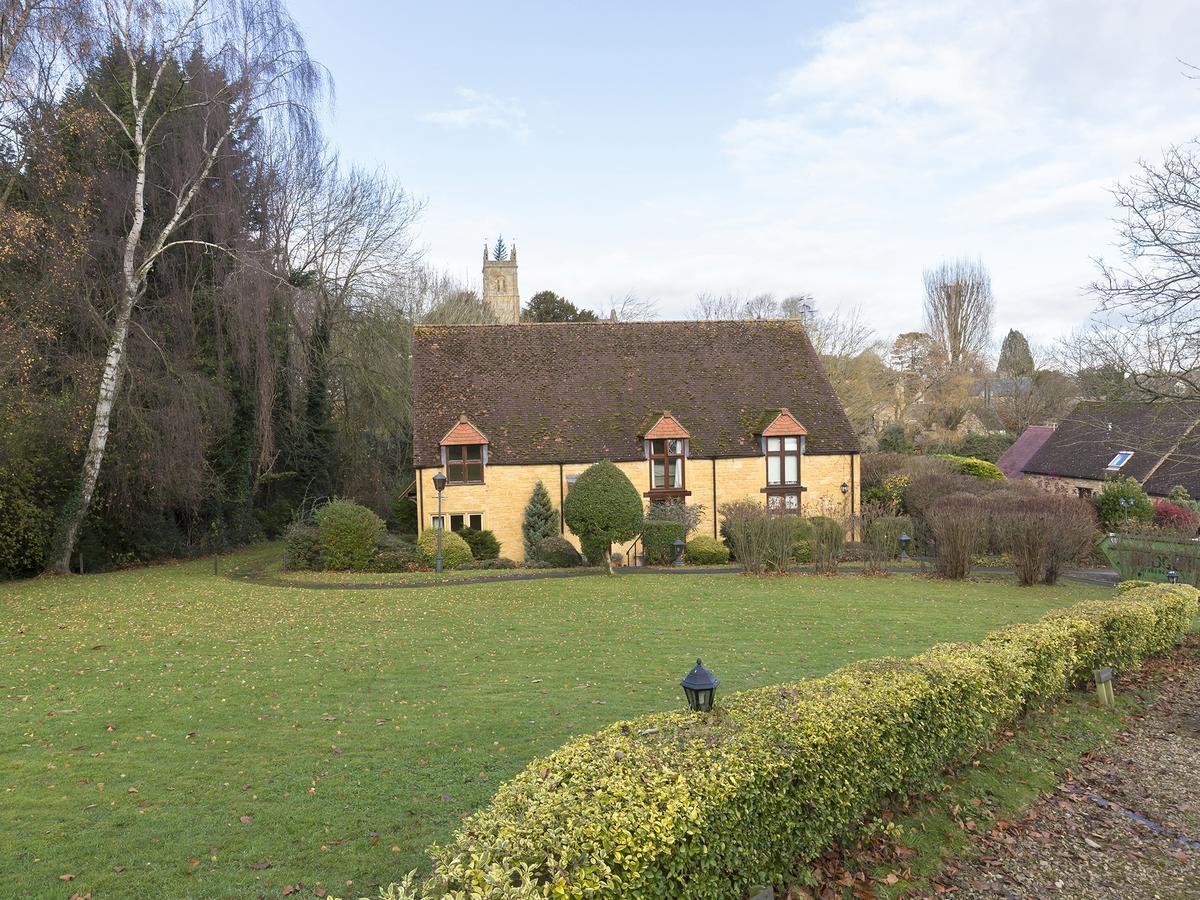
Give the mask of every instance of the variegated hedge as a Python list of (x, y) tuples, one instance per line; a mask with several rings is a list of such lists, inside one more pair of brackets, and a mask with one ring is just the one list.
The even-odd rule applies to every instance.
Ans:
[(945, 644), (909, 660), (881, 659), (840, 669), (823, 678), (730, 695), (708, 716), (675, 711), (628, 721), (575, 740), (529, 766), (499, 790), (491, 804), (467, 820), (450, 845), (433, 848), (434, 874), (421, 889), (397, 889), (396, 896), (533, 897), (736, 897), (755, 884), (780, 883), (796, 864), (855, 831), (890, 796), (919, 790), (962, 761), (1030, 705), (1089, 681), (1093, 667), (1112, 665), (1118, 672), (1136, 669), (1147, 656), (1168, 651), (1191, 626), (1200, 594), (1192, 587), (1138, 584), (1125, 587), (1112, 600), (1084, 603), (1029, 624), (1000, 629), (977, 644)]

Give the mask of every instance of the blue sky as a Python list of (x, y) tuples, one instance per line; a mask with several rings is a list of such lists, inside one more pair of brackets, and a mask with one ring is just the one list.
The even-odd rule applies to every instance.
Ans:
[(290, 0), (293, 13), (337, 84), (329, 132), (347, 160), (386, 168), (429, 205), (420, 224), (428, 262), (478, 282), (483, 241), (501, 232), (518, 243), (522, 296), (550, 288), (584, 306), (601, 307), (629, 291), (657, 299), (662, 318), (685, 317), (699, 292), (810, 292), (823, 312), (859, 304), (884, 336), (920, 326), (921, 270), (955, 255), (979, 256), (991, 271), (998, 305), (997, 332), (1017, 326), (1035, 341), (1050, 342), (1084, 319), (1094, 305), (1083, 289), (1094, 273), (1092, 257), (1113, 255), (1111, 186), (1143, 159), (1200, 134), (1200, 82), (1187, 80), (1183, 60), (1200, 61), (1200, 25), (1191, 4), (1178, 0), (1141, 4), (1100, 0), (1017, 0), (1003, 5), (972, 2), (768, 3), (390, 3), (379, 0)]

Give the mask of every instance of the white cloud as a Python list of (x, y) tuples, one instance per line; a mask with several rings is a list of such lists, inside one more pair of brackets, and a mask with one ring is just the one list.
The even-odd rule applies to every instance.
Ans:
[(455, 129), (482, 127), (510, 133), (522, 141), (527, 140), (531, 133), (527, 121), (528, 117), (524, 106), (514, 98), (503, 98), (470, 88), (460, 87), (454, 91), (463, 104), (451, 109), (431, 112), (421, 115), (421, 121)]
[(980, 255), (993, 271), (1001, 328), (1018, 327), (1046, 341), (1089, 314), (1093, 303), (1080, 288), (1092, 277), (1091, 257), (1112, 251), (1112, 184), (1132, 172), (1139, 158), (1155, 158), (1162, 147), (1200, 135), (1200, 83), (1186, 79), (1180, 58), (1194, 52), (1194, 4), (1180, 0), (1162, 0), (1150, 6), (1092, 0), (1025, 0), (1003, 5), (964, 1), (919, 3), (876, 0), (817, 36), (806, 59), (783, 71), (757, 111), (734, 122), (722, 136), (726, 156), (759, 214), (757, 223), (743, 222), (737, 239), (769, 268), (797, 277), (825, 303), (862, 302), (886, 330), (914, 326), (919, 315), (919, 270), (948, 255)]

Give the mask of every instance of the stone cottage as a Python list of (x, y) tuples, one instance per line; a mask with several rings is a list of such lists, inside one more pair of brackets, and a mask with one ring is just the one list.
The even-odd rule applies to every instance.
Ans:
[(1026, 478), (1051, 491), (1089, 497), (1101, 490), (1106, 479), (1129, 476), (1139, 482), (1150, 496), (1166, 497), (1175, 485), (1182, 485), (1193, 499), (1200, 498), (1200, 401), (1169, 401), (1158, 402), (1128, 401), (1084, 401), (1049, 434), (1021, 468)]
[(580, 473), (596, 461), (611, 460), (622, 469), (649, 504), (676, 499), (705, 507), (698, 533), (719, 534), (718, 507), (729, 500), (752, 499), (783, 512), (848, 516), (859, 511), (860, 443), (801, 324), (795, 321), (725, 321), (721, 322), (553, 323), (416, 327), (414, 337), (414, 455), (419, 527), (436, 527), (437, 499), (432, 478), (440, 470), (449, 478), (442, 500), (446, 529), (489, 528), (501, 542), (503, 556), (523, 558), (522, 515), (537, 481), (544, 482), (560, 515), (560, 531), (578, 545), (561, 520), (562, 501)]

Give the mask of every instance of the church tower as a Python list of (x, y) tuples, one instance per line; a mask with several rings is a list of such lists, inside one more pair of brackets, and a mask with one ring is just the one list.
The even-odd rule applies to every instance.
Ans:
[(483, 297), (485, 305), (492, 310), (499, 323), (517, 323), (520, 318), (521, 303), (518, 286), (516, 249), (515, 244), (510, 249), (505, 246), (501, 237), (491, 252), (485, 244), (483, 256)]

